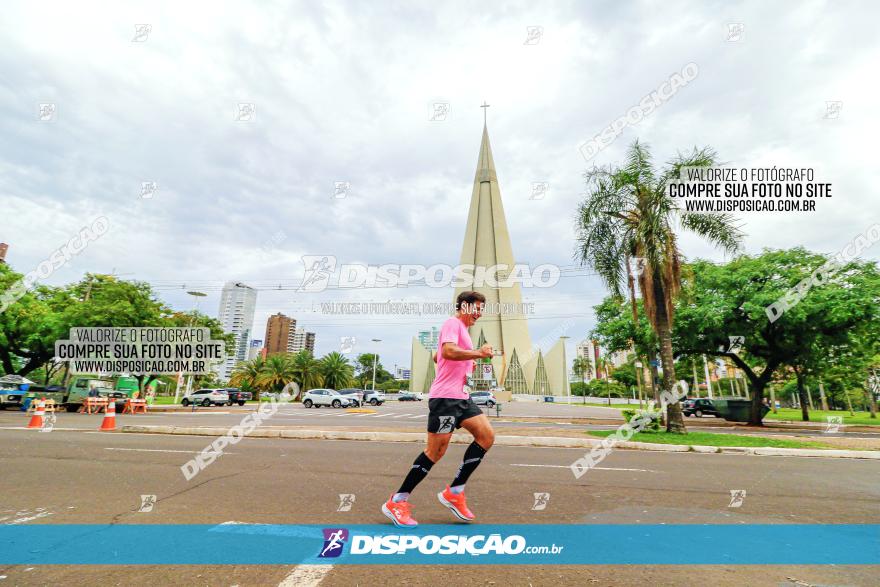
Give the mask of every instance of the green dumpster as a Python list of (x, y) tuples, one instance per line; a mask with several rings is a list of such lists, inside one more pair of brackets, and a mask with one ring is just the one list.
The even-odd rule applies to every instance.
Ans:
[[(751, 408), (751, 400), (740, 398), (735, 398), (716, 398), (711, 400), (721, 416), (727, 421), (736, 422), (748, 422)], [(762, 418), (766, 415), (770, 408), (762, 405)]]

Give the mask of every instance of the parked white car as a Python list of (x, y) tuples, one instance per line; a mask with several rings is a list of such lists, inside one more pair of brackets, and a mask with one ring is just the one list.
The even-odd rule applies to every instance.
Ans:
[(181, 402), (183, 406), (188, 406), (194, 404), (205, 406), (218, 405), (225, 405), (229, 400), (229, 395), (225, 390), (211, 389), (200, 389), (184, 397)]
[(326, 406), (330, 406), (335, 408), (346, 407), (350, 407), (354, 405), (354, 400), (347, 396), (340, 394), (338, 391), (330, 389), (314, 389), (305, 393), (303, 397), (303, 406), (306, 408)]

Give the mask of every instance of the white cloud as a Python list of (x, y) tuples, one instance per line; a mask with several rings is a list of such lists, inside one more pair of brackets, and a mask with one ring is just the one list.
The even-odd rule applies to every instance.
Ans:
[[(877, 9), (867, 3), (848, 10), (820, 2), (789, 6), (742, 3), (716, 5), (687, 2), (589, 5), (574, 2), (543, 6), (526, 3), (479, 7), (466, 3), (381, 6), (339, 2), (293, 8), (281, 3), (15, 4), (6, 6), (0, 28), (0, 108), (0, 189), (9, 262), (21, 270), (35, 265), (75, 230), (101, 213), (109, 216), (114, 230), (52, 278), (68, 282), (86, 271), (117, 271), (155, 282), (201, 284), (211, 295), (201, 307), (213, 311), (221, 283), (229, 278), (266, 285), (301, 276), (301, 254), (334, 254), (343, 262), (454, 263), (458, 261), (481, 129), (483, 99), (489, 101), (489, 126), (514, 252), (521, 261), (572, 264), (574, 210), (584, 190), (581, 175), (586, 165), (576, 149), (688, 62), (699, 63), (700, 76), (595, 158), (597, 163), (615, 162), (636, 136), (652, 145), (658, 163), (695, 145), (712, 145), (724, 160), (741, 164), (816, 166), (822, 180), (834, 183), (834, 196), (808, 217), (748, 217), (748, 251), (802, 244), (821, 251), (835, 251), (866, 223), (879, 202), (866, 153), (879, 125), (874, 103), (878, 84), (871, 65), (880, 61), (874, 31)], [(342, 322), (310, 314), (312, 299), (278, 290), (260, 292), (254, 333), (260, 339), (267, 315), (282, 310), (315, 327), (320, 353), (335, 349), (339, 335), (384, 339), (385, 366), (408, 363), (409, 336), (429, 323), (328, 326)], [(585, 313), (604, 295), (596, 280), (568, 278), (541, 299), (548, 314)], [(686, 236), (681, 241), (687, 256), (722, 257), (703, 243)], [(428, 122), (428, 104), (437, 98), (451, 102), (446, 122)], [(36, 122), (36, 106), (43, 101), (58, 104), (57, 122)], [(240, 101), (256, 105), (255, 121), (236, 122), (233, 115)], [(259, 248), (280, 229), (287, 237), (267, 259)], [(532, 320), (534, 339), (553, 329), (563, 319)], [(532, 181), (551, 183), (546, 200), (528, 200)], [(189, 308), (182, 288), (161, 290), (167, 302)], [(840, 119), (822, 119), (827, 100), (844, 101)], [(726, 41), (729, 22), (745, 24), (742, 42)], [(156, 181), (160, 189), (149, 201), (138, 198), (143, 181)], [(334, 182), (351, 181), (350, 197), (333, 200)], [(525, 46), (526, 26), (544, 27), (539, 43)], [(153, 27), (146, 42), (130, 42), (139, 23)], [(593, 321), (586, 317), (574, 328), (572, 346)], [(395, 290), (368, 293), (375, 300), (402, 297)], [(425, 297), (441, 300), (452, 292), (429, 291)]]

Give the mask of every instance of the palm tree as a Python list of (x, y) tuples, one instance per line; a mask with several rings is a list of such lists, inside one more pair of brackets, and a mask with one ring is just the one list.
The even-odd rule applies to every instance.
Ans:
[(581, 357), (579, 356), (574, 359), (572, 366), (573, 372), (580, 378), (583, 385), (583, 392), (582, 396), (584, 405), (586, 402), (586, 374), (591, 368), (591, 362), (585, 357)]
[(290, 355), (286, 353), (270, 354), (265, 361), (263, 369), (257, 383), (275, 391), (280, 391), (290, 382), (295, 381), (296, 373), (293, 362)]
[(320, 359), (320, 371), (323, 378), (323, 386), (333, 389), (343, 389), (350, 386), (353, 378), (354, 368), (348, 361), (346, 357), (338, 352), (332, 352)]
[(265, 367), (265, 360), (260, 355), (251, 360), (241, 362), (236, 365), (230, 377), (230, 385), (236, 387), (243, 387), (247, 389), (254, 389), (258, 388), (260, 379), (263, 374)]
[[(621, 298), (631, 259), (641, 259), (637, 279), (646, 313), (659, 341), (663, 372), (662, 385), (667, 394), (671, 394), (675, 377), (671, 336), (674, 315), (674, 302), (679, 291), (682, 256), (677, 245), (676, 228), (691, 231), (731, 254), (739, 249), (743, 234), (728, 215), (686, 213), (667, 194), (667, 185), (678, 180), (681, 167), (708, 167), (716, 164), (716, 154), (709, 148), (695, 149), (688, 155), (679, 154), (662, 173), (655, 173), (648, 147), (636, 141), (628, 148), (626, 160), (622, 167), (594, 168), (586, 173), (588, 192), (586, 199), (579, 205), (576, 222), (577, 238), (576, 259), (595, 270), (614, 296)], [(679, 402), (667, 404), (667, 432), (686, 433)]]
[(320, 369), (320, 363), (312, 355), (309, 351), (304, 350), (297, 353), (292, 356), (292, 363), (294, 376), (294, 380), (300, 386), (301, 392), (307, 391), (323, 385), (324, 379)]

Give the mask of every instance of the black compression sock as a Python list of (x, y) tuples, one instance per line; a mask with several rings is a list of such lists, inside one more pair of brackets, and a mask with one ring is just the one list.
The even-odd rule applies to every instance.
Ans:
[(453, 487), (464, 485), (467, 481), (469, 477), (478, 466), (485, 455), (488, 452), (483, 448), (474, 440), (468, 447), (464, 455), (462, 463), (455, 478), (450, 486)]
[(432, 462), (423, 451), (415, 460), (410, 471), (407, 475), (397, 493), (411, 493), (418, 484), (425, 478), (435, 462)]

